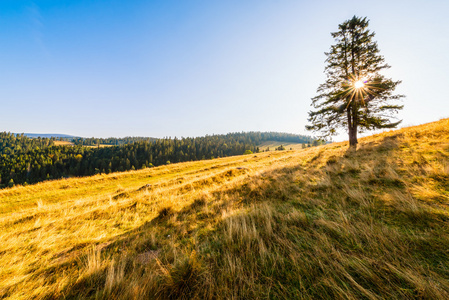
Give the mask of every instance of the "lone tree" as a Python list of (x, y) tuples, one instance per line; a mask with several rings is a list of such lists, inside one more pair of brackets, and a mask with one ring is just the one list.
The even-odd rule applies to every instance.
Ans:
[(320, 137), (325, 138), (337, 134), (336, 129), (340, 127), (347, 128), (349, 137), (350, 146), (357, 146), (357, 133), (367, 130), (396, 127), (402, 120), (397, 121), (394, 115), (404, 106), (391, 104), (390, 100), (398, 100), (405, 96), (392, 94), (396, 87), (402, 81), (394, 81), (378, 73), (382, 70), (390, 68), (379, 53), (377, 42), (373, 41), (375, 33), (368, 29), (369, 20), (355, 16), (339, 25), (339, 32), (331, 33), (337, 44), (331, 46), (330, 52), (324, 54), (327, 55), (325, 71), (327, 79), (317, 90), (318, 95), (312, 99), (312, 106), (317, 110), (309, 112), (309, 121), (311, 125), (306, 126), (306, 129), (322, 133)]

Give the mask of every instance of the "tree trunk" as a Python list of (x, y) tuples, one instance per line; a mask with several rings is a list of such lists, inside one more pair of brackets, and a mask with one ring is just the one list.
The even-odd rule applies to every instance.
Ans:
[(357, 127), (355, 126), (353, 126), (349, 128), (349, 141), (350, 147), (355, 147), (357, 144), (358, 143), (357, 138)]
[(351, 104), (350, 109), (351, 107), (351, 112), (352, 122), (349, 122), (350, 125), (349, 130), (349, 137), (350, 147), (356, 147), (358, 142), (357, 140), (358, 120), (358, 101), (357, 96), (355, 96)]
[(353, 106), (355, 105), (349, 105), (347, 109), (348, 128), (348, 132), (349, 136), (350, 147), (356, 146), (357, 144), (357, 120), (355, 120), (354, 115), (355, 112), (354, 111)]

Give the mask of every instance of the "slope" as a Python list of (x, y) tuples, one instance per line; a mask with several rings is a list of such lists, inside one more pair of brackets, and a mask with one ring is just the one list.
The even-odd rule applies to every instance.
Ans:
[(303, 149), (303, 144), (299, 143), (282, 142), (274, 141), (266, 141), (262, 143), (258, 145), (258, 146), (261, 151), (266, 151), (268, 148), (270, 152), (271, 151), (275, 151), (276, 148), (281, 146), (281, 145), (287, 150), (298, 150)]
[(224, 298), (258, 299), (265, 298), (333, 299), (344, 298), (412, 298), (445, 299), (449, 298), (449, 206), (449, 119), (385, 133), (361, 139), (357, 152), (347, 150), (347, 143), (337, 143), (295, 151), (280, 151), (178, 164), (130, 172), (46, 182), (26, 187), (17, 187), (0, 191), (0, 288), (0, 296), (9, 299), (48, 298), (144, 299), (195, 298)]

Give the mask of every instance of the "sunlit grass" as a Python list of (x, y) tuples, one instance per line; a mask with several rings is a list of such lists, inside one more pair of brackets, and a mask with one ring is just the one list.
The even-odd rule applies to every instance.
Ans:
[(348, 143), (339, 143), (293, 151), (279, 151), (197, 162), (184, 163), (137, 171), (55, 181), (0, 191), (0, 297), (12, 299), (54, 298), (139, 299), (198, 298), (254, 299), (261, 298), (370, 298), (414, 298), (449, 299), (449, 226), (449, 119), (433, 123), (384, 133), (359, 140), (358, 152), (348, 151)]

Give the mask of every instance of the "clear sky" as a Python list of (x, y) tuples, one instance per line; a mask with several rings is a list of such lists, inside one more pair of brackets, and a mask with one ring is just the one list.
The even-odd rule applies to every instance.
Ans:
[[(449, 117), (449, 97), (446, 90), (449, 82), (449, 0), (397, 1), (344, 1), (242, 0), (210, 1), (180, 0), (140, 1), (48, 0), (36, 1), (0, 0), (0, 131), (46, 133), (62, 133), (88, 137), (131, 136), (196, 136), (241, 131), (278, 131), (311, 135), (304, 130), (311, 101), (319, 84), (324, 82), (325, 53), (334, 42), (329, 32), (338, 31), (338, 24), (355, 15), (370, 18), (370, 29), (375, 31), (381, 53), (392, 67), (386, 74), (396, 80), (404, 80), (397, 91), (406, 95), (405, 108), (400, 114), (404, 125), (414, 125)], [(348, 139), (344, 134), (336, 139)]]

